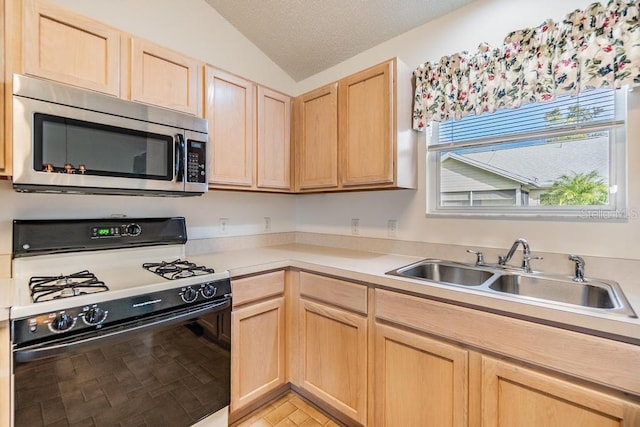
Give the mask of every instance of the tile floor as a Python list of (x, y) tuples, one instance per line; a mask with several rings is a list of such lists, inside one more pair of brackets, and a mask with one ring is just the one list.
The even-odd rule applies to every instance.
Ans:
[(322, 426), (331, 427), (338, 427), (342, 425), (333, 420), (318, 409), (308, 403), (295, 393), (289, 392), (245, 418), (234, 424), (232, 427), (318, 427)]

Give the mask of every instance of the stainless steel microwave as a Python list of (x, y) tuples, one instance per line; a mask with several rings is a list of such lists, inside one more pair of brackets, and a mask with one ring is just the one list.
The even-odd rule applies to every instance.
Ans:
[(119, 99), (98, 93), (21, 75), (14, 75), (13, 110), (13, 188), (21, 192), (58, 192), (67, 193), (184, 196), (200, 195), (207, 191), (206, 160), (207, 122), (203, 119), (160, 108)]

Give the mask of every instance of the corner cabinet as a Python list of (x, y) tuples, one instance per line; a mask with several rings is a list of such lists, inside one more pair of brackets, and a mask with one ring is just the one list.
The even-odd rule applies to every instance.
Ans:
[[(411, 108), (413, 96), (410, 71), (405, 64), (395, 58), (342, 79), (333, 85), (329, 85), (296, 98), (296, 116), (297, 182), (297, 189), (301, 192), (404, 188), (417, 188), (417, 134), (411, 128)], [(334, 95), (337, 84), (337, 103)], [(337, 161), (334, 150), (337, 145)], [(316, 160), (310, 157), (316, 155)]]
[(337, 102), (338, 90), (338, 83), (333, 83), (301, 96), (295, 99), (294, 116), (296, 134), (295, 138), (296, 164), (296, 190), (300, 191), (337, 189), (339, 184), (338, 179), (338, 106)]
[(367, 406), (367, 287), (322, 276), (301, 272), (300, 279), (299, 357), (301, 388), (326, 404), (359, 423), (366, 424)]
[(23, 49), (23, 73), (32, 75), (116, 96), (120, 95), (120, 55), (121, 33), (117, 30), (94, 20), (66, 10), (49, 2), (38, 0), (26, 0), (22, 3), (24, 8)]
[(202, 72), (204, 64), (192, 58), (142, 39), (131, 37), (129, 41), (130, 45), (130, 77), (131, 81), (130, 100), (154, 105), (202, 117)]
[(289, 97), (258, 85), (257, 94), (257, 174), (257, 188), (284, 190), (291, 190), (291, 147), (290, 143), (291, 117), (291, 101)]
[(285, 325), (284, 270), (232, 281), (233, 307), (231, 324), (232, 344), (231, 375), (231, 417), (235, 413), (286, 383)]
[(375, 402), (375, 426), (413, 426), (424, 425), (460, 427), (468, 426), (468, 351), (459, 347), (401, 329), (377, 324), (375, 335), (375, 372), (374, 376)]

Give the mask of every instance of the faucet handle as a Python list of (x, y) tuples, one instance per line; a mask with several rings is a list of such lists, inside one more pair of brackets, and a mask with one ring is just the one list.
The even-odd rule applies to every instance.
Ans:
[(523, 259), (522, 264), (522, 268), (525, 272), (530, 273), (532, 272), (530, 265), (530, 261), (533, 260), (541, 260), (545, 258), (538, 256), (533, 257), (529, 256), (524, 256)]
[(484, 256), (482, 252), (469, 249), (466, 252), (470, 253), (475, 254), (477, 258), (476, 261), (476, 265), (484, 265)]

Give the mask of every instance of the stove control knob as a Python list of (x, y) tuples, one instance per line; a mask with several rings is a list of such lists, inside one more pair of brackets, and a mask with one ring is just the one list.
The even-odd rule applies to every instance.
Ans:
[(209, 283), (207, 283), (201, 288), (201, 292), (204, 297), (208, 299), (211, 298), (216, 295), (217, 291), (217, 289), (213, 284)]
[(197, 291), (190, 287), (186, 287), (181, 294), (183, 300), (188, 303), (193, 302), (197, 299), (198, 293)]
[(95, 326), (103, 323), (107, 316), (108, 312), (94, 305), (84, 312), (83, 319), (85, 323), (90, 326)]
[(141, 229), (140, 225), (133, 223), (126, 226), (126, 231), (127, 235), (132, 236), (137, 236), (141, 234)]
[(53, 332), (58, 333), (64, 332), (70, 329), (75, 325), (76, 319), (69, 315), (64, 313), (61, 313), (53, 319), (49, 325), (49, 327)]

